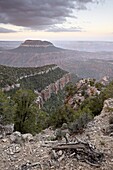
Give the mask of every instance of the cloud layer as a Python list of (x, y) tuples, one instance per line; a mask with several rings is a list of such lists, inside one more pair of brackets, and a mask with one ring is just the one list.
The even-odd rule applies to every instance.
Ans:
[(44, 31), (51, 32), (80, 32), (85, 31), (81, 29), (83, 28), (78, 27), (69, 27), (71, 28), (62, 27), (52, 26), (54, 27), (50, 27)]
[(55, 24), (59, 24), (65, 22), (67, 17), (72, 17), (74, 8), (75, 9), (80, 10), (86, 9), (87, 2), (88, 3), (98, 2), (96, 1), (98, 0), (0, 0), (0, 23), (7, 24), (12, 24), (17, 26), (21, 26), (29, 28), (31, 28), (43, 29), (43, 30), (50, 26), (54, 26)]
[(13, 30), (0, 27), (0, 33), (8, 33), (17, 32)]

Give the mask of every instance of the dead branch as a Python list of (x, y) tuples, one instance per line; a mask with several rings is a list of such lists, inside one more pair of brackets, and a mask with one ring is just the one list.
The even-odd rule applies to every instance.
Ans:
[[(88, 143), (80, 141), (78, 141), (74, 143), (61, 144), (57, 144), (57, 145), (52, 147), (52, 150), (54, 150), (56, 154), (57, 155), (57, 151), (58, 153), (61, 149), (62, 152), (65, 152), (65, 154), (70, 155), (69, 157), (71, 156), (72, 158), (72, 156), (76, 158), (77, 158), (77, 160), (83, 161), (91, 165), (92, 166), (96, 166), (96, 167), (100, 166), (102, 162), (104, 157), (103, 153), (99, 152), (97, 152), (94, 146)], [(58, 157), (58, 161), (59, 160), (59, 156), (57, 156), (55, 157)]]

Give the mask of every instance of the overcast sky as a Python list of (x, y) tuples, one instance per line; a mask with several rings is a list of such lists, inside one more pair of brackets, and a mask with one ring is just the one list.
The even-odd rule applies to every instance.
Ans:
[(63, 40), (90, 40), (109, 41), (113, 41), (113, 0), (0, 0), (0, 40), (21, 40), (30, 39)]

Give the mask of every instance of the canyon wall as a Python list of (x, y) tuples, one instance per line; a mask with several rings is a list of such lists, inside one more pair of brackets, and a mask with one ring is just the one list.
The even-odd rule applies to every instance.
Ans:
[(42, 107), (44, 102), (45, 102), (50, 98), (52, 93), (58, 94), (57, 93), (60, 91), (58, 90), (63, 90), (63, 89), (66, 85), (67, 84), (71, 81), (71, 75), (72, 74), (68, 73), (66, 74), (61, 78), (55, 82), (50, 84), (48, 87), (47, 85), (45, 89), (43, 89), (39, 94), (38, 90), (35, 90), (35, 93), (39, 95), (38, 96), (36, 100), (37, 105), (38, 103), (39, 108), (41, 108)]

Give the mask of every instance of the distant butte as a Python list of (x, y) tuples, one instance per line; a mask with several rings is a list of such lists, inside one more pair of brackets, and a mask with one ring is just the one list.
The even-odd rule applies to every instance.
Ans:
[(14, 49), (10, 50), (10, 52), (23, 53), (21, 54), (26, 53), (34, 53), (32, 54), (41, 53), (51, 53), (64, 51), (65, 50), (58, 47), (55, 47), (52, 43), (48, 41), (36, 40), (27, 40), (25, 41), (18, 47)]
[(26, 40), (25, 42), (21, 44), (21, 46), (30, 47), (45, 47), (54, 46), (51, 42), (38, 40)]

